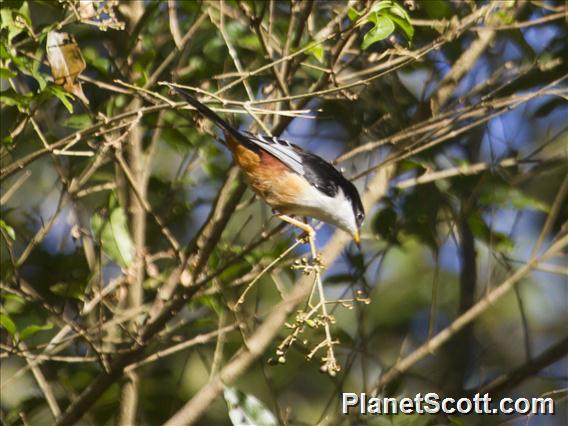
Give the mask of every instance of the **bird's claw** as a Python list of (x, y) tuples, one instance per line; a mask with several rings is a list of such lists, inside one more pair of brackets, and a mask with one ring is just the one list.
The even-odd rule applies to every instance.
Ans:
[(304, 244), (308, 244), (310, 241), (310, 234), (306, 231), (305, 231), (300, 234), (300, 235), (296, 237), (296, 240)]

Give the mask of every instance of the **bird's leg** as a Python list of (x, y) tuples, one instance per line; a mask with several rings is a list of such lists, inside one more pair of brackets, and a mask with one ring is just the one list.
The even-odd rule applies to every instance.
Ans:
[[(315, 242), (315, 230), (308, 224), (298, 220), (286, 215), (279, 214), (278, 217), (282, 220), (286, 222), (303, 230), (308, 240), (310, 247), (311, 255), (315, 266), (318, 268), (316, 272), (319, 276), (319, 259), (317, 253)], [(314, 293), (316, 286), (313, 286), (308, 301), (308, 305), (312, 307), (311, 303)]]
[(315, 230), (308, 224), (298, 220), (286, 215), (279, 214), (278, 217), (282, 220), (286, 222), (303, 230), (307, 235), (308, 241), (310, 245), (310, 250), (313, 259), (317, 264), (318, 260), (317, 252), (315, 244)]

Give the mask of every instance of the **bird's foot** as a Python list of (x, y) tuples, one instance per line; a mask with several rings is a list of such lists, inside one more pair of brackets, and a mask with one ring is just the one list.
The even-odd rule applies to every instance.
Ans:
[(306, 231), (305, 231), (296, 237), (296, 240), (301, 242), (303, 244), (310, 244), (310, 233)]

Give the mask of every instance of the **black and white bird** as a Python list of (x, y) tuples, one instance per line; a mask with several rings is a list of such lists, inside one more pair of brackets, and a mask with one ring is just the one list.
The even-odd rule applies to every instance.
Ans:
[(186, 91), (176, 87), (170, 86), (201, 114), (215, 123), (224, 131), (226, 144), (232, 152), (236, 162), (243, 171), (247, 181), (254, 192), (275, 210), (281, 219), (302, 229), (313, 237), (313, 229), (304, 223), (291, 216), (308, 216), (333, 225), (349, 233), (358, 245), (360, 241), (360, 229), (365, 217), (364, 209), (357, 189), (343, 174), (327, 161), (285, 140), (270, 136), (254, 134), (240, 131)]

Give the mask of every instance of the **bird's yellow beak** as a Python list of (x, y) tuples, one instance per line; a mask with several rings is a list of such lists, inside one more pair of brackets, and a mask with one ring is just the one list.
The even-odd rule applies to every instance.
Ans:
[(353, 235), (353, 239), (356, 244), (360, 247), (360, 231), (358, 230), (357, 229)]

